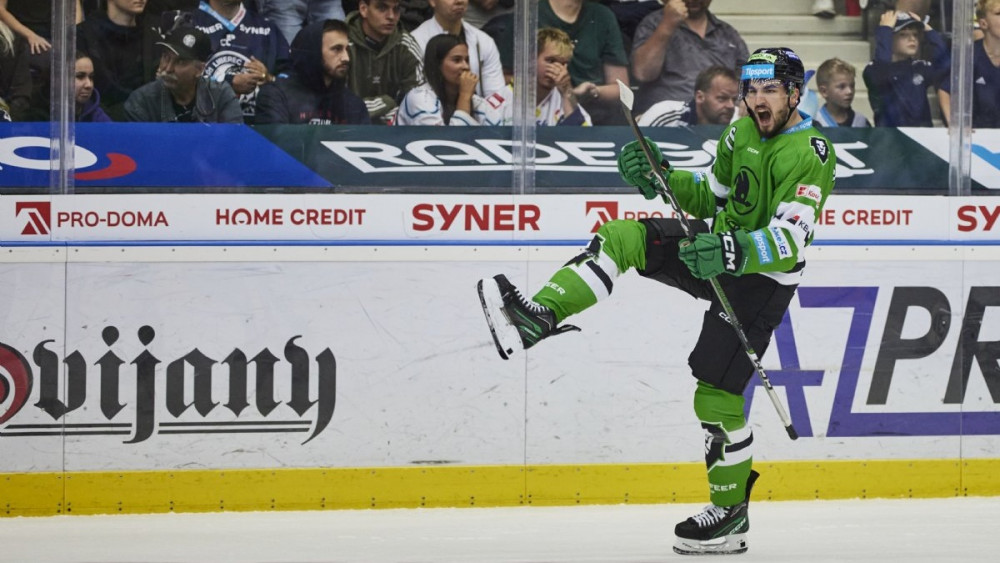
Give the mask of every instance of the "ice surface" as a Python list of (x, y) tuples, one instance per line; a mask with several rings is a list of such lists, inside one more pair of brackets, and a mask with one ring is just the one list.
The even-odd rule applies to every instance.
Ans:
[[(48, 517), (0, 519), (0, 561), (11, 562), (374, 562), (635, 562), (692, 561), (672, 552), (672, 525), (701, 509), (701, 505), (654, 505), (374, 510)], [(904, 562), (996, 561), (994, 535), (1000, 508), (1000, 498), (929, 499), (763, 502), (751, 503), (750, 550), (744, 555), (698, 557), (693, 563), (722, 560), (734, 563), (765, 562)]]

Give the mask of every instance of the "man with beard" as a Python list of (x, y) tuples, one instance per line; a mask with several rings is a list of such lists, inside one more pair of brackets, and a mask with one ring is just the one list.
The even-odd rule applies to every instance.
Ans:
[(634, 108), (637, 113), (645, 112), (652, 104), (665, 100), (686, 101), (694, 96), (694, 84), (698, 73), (710, 66), (717, 65), (735, 69), (747, 58), (748, 50), (745, 43), (735, 28), (719, 19), (708, 10), (712, 0), (664, 0), (662, 9), (647, 15), (636, 29), (631, 56), (631, 70), (639, 85)]
[(726, 125), (731, 122), (735, 113), (735, 105), (737, 101), (738, 81), (735, 72), (728, 67), (712, 66), (699, 73), (696, 80), (694, 99), (686, 102), (668, 100), (656, 103), (647, 110), (638, 120), (639, 126), (679, 126), (702, 125)]
[(283, 123), (288, 124), (370, 124), (371, 120), (364, 101), (347, 88), (346, 79), (350, 65), (347, 24), (339, 20), (327, 20), (307, 25), (296, 36), (291, 48), (292, 72), (286, 77), (280, 77), (275, 83), (265, 85), (261, 90), (258, 102), (257, 124)]
[[(479, 281), (479, 296), (497, 349), (503, 359), (536, 345), (541, 339), (580, 328), (558, 324), (609, 296), (618, 276), (630, 270), (709, 302), (698, 340), (687, 361), (697, 383), (693, 407), (705, 433), (705, 453), (710, 504), (700, 513), (676, 525), (675, 551), (682, 554), (739, 554), (747, 550), (748, 501), (758, 473), (752, 470), (753, 435), (744, 415), (744, 391), (756, 371), (711, 286), (711, 277), (720, 284), (753, 349), (762, 355), (788, 307), (805, 268), (805, 248), (811, 243), (823, 206), (833, 188), (836, 160), (832, 144), (798, 110), (805, 72), (800, 58), (788, 48), (758, 48), (741, 69), (740, 97), (749, 115), (726, 127), (717, 146), (716, 159), (710, 170), (697, 173), (673, 169), (650, 139), (628, 143), (617, 158), (620, 175), (649, 199), (656, 199), (655, 178), (639, 142), (647, 143), (683, 210), (695, 219), (689, 222), (694, 238), (690, 243), (678, 219), (611, 220), (603, 224), (586, 250), (557, 271), (529, 300), (502, 274)], [(648, 329), (659, 333), (667, 320)]]
[(125, 104), (125, 115), (129, 121), (148, 122), (163, 122), (244, 123), (238, 99), (229, 85), (209, 80), (203, 76), (206, 62), (211, 53), (211, 44), (209, 38), (196, 28), (181, 25), (168, 32), (164, 40), (156, 44), (163, 47), (157, 72), (157, 79), (132, 92)]

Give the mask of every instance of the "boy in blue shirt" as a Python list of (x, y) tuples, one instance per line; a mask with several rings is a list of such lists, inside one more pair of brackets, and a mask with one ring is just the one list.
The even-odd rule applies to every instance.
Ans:
[[(863, 70), (863, 79), (868, 88), (876, 126), (897, 127), (928, 127), (933, 126), (927, 94), (928, 87), (937, 86), (948, 71), (950, 60), (949, 52), (940, 34), (919, 20), (914, 14), (889, 10), (883, 14), (875, 34), (876, 45), (874, 58)], [(918, 58), (922, 40), (926, 40), (930, 47), (931, 61)]]

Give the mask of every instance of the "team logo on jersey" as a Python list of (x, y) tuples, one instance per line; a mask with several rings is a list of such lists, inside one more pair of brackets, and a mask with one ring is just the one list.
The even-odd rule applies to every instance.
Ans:
[[(227, 75), (234, 75), (244, 72), (244, 68), (250, 59), (238, 51), (225, 50), (214, 53), (207, 63), (203, 75), (213, 81), (222, 82), (226, 81)], [(244, 116), (255, 116), (257, 89), (246, 94), (238, 95)]]
[(742, 214), (746, 214), (752, 211), (757, 205), (757, 198), (759, 194), (759, 181), (753, 170), (745, 166), (740, 169), (734, 181), (734, 186), (730, 197), (739, 206), (738, 211)]
[(826, 164), (829, 158), (830, 152), (828, 143), (825, 139), (818, 137), (810, 137), (810, 143), (815, 153), (822, 163)]

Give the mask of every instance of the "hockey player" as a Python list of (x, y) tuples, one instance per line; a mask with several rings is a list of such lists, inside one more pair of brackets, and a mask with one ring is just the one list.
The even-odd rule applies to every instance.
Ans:
[[(603, 224), (586, 250), (566, 264), (529, 301), (503, 274), (479, 281), (479, 294), (498, 352), (505, 358), (550, 336), (579, 328), (558, 323), (609, 296), (616, 278), (629, 269), (710, 302), (697, 343), (688, 360), (697, 383), (693, 407), (707, 436), (705, 450), (711, 505), (675, 527), (675, 551), (682, 554), (741, 553), (747, 550), (748, 502), (757, 473), (751, 469), (753, 436), (744, 415), (744, 390), (755, 372), (708, 281), (716, 275), (754, 349), (762, 354), (791, 301), (805, 265), (804, 251), (813, 238), (814, 228), (834, 183), (835, 157), (832, 144), (796, 108), (802, 96), (804, 73), (801, 59), (788, 48), (766, 48), (756, 50), (742, 68), (739, 96), (749, 114), (725, 128), (712, 169), (697, 173), (673, 169), (653, 142), (647, 140), (682, 208), (691, 215), (695, 239), (689, 244), (677, 219), (614, 220)], [(622, 178), (649, 199), (656, 198), (651, 169), (637, 140), (624, 146), (617, 161)]]

